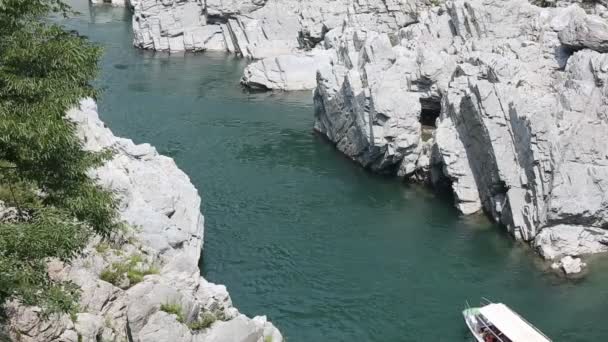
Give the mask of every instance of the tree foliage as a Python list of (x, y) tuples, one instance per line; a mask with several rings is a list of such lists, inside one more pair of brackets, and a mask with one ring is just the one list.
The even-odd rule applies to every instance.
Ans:
[(64, 119), (66, 111), (84, 97), (97, 95), (90, 83), (97, 74), (101, 49), (76, 33), (67, 31), (45, 19), (50, 13), (68, 15), (72, 9), (61, 0), (0, 0), (0, 200), (16, 208), (27, 218), (13, 222), (0, 222), (0, 305), (10, 299), (18, 299), (27, 304), (36, 304), (52, 311), (68, 311), (74, 308), (75, 288), (69, 284), (55, 282), (48, 277), (45, 264), (51, 257), (70, 262), (83, 248), (92, 232), (108, 236), (117, 226), (116, 204), (113, 195), (97, 186), (87, 175), (88, 170), (102, 163), (107, 154), (84, 151), (73, 124)]

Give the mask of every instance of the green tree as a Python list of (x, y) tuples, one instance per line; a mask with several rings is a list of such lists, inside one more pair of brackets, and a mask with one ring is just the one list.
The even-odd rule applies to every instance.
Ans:
[(61, 0), (0, 0), (0, 200), (17, 208), (25, 219), (14, 222), (0, 222), (0, 305), (11, 299), (18, 299), (27, 304), (39, 305), (50, 311), (72, 311), (78, 291), (70, 284), (54, 282), (46, 275), (47, 258), (58, 258), (69, 263), (82, 250), (92, 233), (108, 236), (117, 226), (116, 204), (113, 194), (100, 188), (87, 175), (87, 170), (101, 164), (108, 154), (84, 151), (75, 131), (75, 126), (64, 118), (66, 111), (77, 104), (81, 98), (97, 95), (90, 83), (96, 76), (101, 49), (76, 33), (66, 31), (62, 27), (47, 20), (50, 14), (70, 15), (72, 9)]

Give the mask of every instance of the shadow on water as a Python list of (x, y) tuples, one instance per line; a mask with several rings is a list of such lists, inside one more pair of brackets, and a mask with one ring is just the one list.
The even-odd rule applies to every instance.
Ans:
[(124, 10), (108, 7), (96, 7), (90, 13), (87, 0), (73, 0), (84, 15), (64, 23), (105, 47), (98, 86), (105, 90), (99, 100), (100, 116), (116, 134), (155, 145), (159, 151), (174, 158), (202, 194), (205, 219), (205, 248), (201, 265), (207, 280), (228, 285), (234, 304), (247, 315), (267, 314), (291, 341), (469, 341), (460, 312), (466, 300), (475, 304), (481, 296), (506, 302), (557, 341), (605, 340), (608, 334), (603, 318), (608, 316), (608, 262), (604, 259), (592, 262), (589, 277), (575, 282), (555, 277), (538, 258), (482, 216), (461, 217), (452, 206), (450, 198), (416, 185), (404, 185), (390, 177), (373, 175), (338, 153), (333, 146), (312, 133), (313, 107), (310, 93), (252, 93), (243, 90), (238, 81), (247, 62), (224, 54), (166, 54), (133, 49), (130, 17)]

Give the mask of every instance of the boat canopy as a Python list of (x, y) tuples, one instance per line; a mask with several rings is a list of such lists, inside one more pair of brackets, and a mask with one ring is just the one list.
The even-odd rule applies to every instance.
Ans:
[(486, 319), (513, 342), (552, 342), (548, 338), (531, 325), (520, 316), (505, 305), (501, 303), (493, 303), (480, 308), (479, 311)]

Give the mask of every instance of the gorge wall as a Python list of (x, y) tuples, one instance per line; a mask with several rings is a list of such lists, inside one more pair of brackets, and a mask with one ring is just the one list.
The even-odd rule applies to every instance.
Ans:
[(607, 153), (601, 139), (608, 131), (606, 112), (608, 57), (608, 12), (605, 1), (515, 1), (482, 0), (430, 1), (418, 0), (362, 1), (346, 0), (318, 1), (276, 0), (238, 1), (224, 0), (186, 1), (133, 0), (134, 46), (157, 50), (228, 51), (256, 60), (247, 67), (241, 82), (250, 88), (288, 90), (315, 89), (315, 130), (332, 141), (341, 152), (375, 172), (423, 181), (438, 187), (449, 187), (454, 194), (456, 207), (465, 215), (483, 211), (507, 228), (514, 237), (530, 242), (543, 256), (569, 272), (579, 271), (584, 264), (571, 257), (608, 250), (606, 229), (608, 202), (604, 190), (608, 181)]
[(82, 256), (69, 265), (53, 261), (49, 263), (49, 274), (55, 279), (73, 282), (81, 288), (80, 312), (74, 316), (53, 314), (49, 319), (43, 319), (40, 308), (23, 306), (15, 302), (7, 306), (9, 335), (16, 341), (31, 342), (51, 341), (66, 342), (126, 341), (135, 342), (177, 341), (181, 342), (236, 341), (248, 342), (283, 341), (280, 333), (263, 315), (250, 319), (233, 307), (225, 286), (210, 283), (201, 277), (198, 263), (203, 245), (204, 219), (200, 212), (201, 198), (186, 174), (179, 169), (172, 159), (158, 154), (154, 147), (147, 144), (136, 145), (129, 139), (117, 138), (98, 118), (96, 103), (87, 98), (76, 108), (68, 112), (68, 118), (76, 124), (85, 149), (95, 151), (110, 149), (114, 152), (113, 158), (100, 168), (91, 171), (91, 176), (103, 186), (114, 191), (118, 195), (120, 216), (127, 226), (126, 230), (109, 241), (93, 240)]

